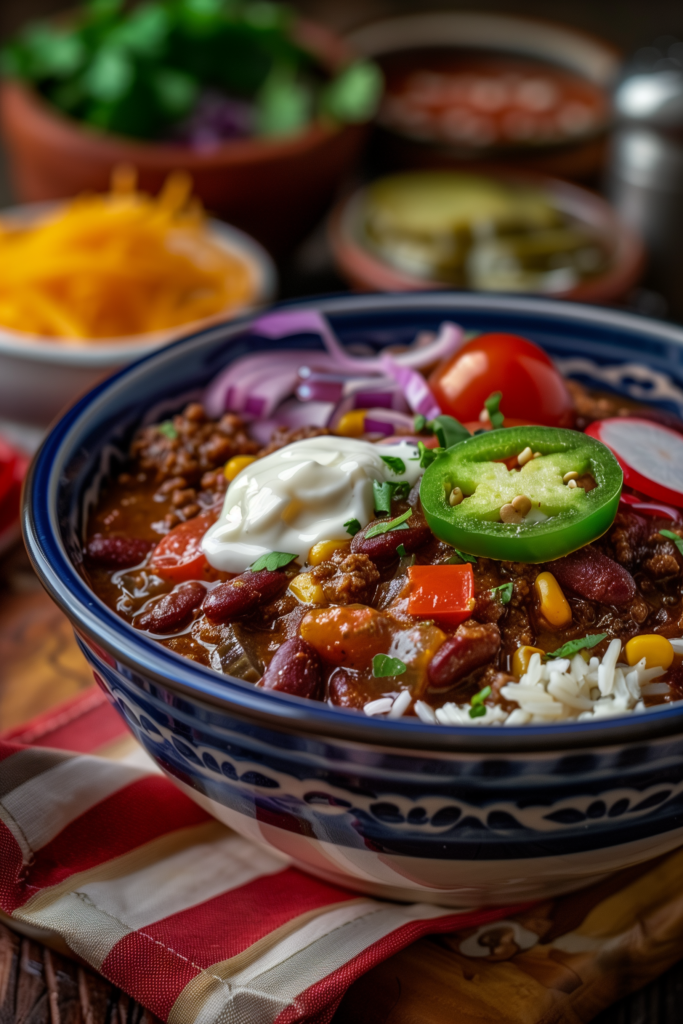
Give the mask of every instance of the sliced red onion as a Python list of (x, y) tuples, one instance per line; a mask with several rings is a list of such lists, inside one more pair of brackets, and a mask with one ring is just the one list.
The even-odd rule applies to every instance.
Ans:
[(344, 384), (330, 380), (323, 380), (310, 378), (299, 384), (296, 390), (296, 396), (301, 402), (322, 401), (337, 403), (342, 397)]
[[(407, 414), (384, 408), (371, 408), (366, 412), (364, 423), (365, 432), (371, 434), (376, 433), (391, 436), (396, 434), (397, 430), (413, 431), (413, 418)], [(401, 440), (406, 439), (402, 436)]]
[(415, 369), (420, 369), (445, 360), (455, 354), (464, 344), (466, 340), (464, 331), (461, 327), (451, 322), (445, 321), (439, 326), (439, 331), (434, 341), (428, 344), (418, 346), (414, 345), (403, 352), (392, 354), (392, 358), (401, 365)]
[(276, 430), (283, 427), (295, 430), (305, 426), (325, 427), (334, 409), (333, 403), (319, 402), (300, 403), (297, 399), (290, 399), (282, 404), (273, 416), (255, 421), (250, 425), (250, 433), (262, 445), (268, 444)]
[(384, 355), (381, 360), (383, 368), (397, 381), (408, 404), (414, 413), (423, 415), (430, 420), (441, 414), (441, 410), (429, 388), (425, 379), (418, 371), (409, 367), (399, 365), (392, 356)]
[(643, 501), (634, 495), (621, 493), (620, 503), (625, 506), (630, 510), (637, 511), (653, 516), (662, 515), (673, 520), (678, 520), (681, 516), (681, 511), (662, 503), (656, 502)]
[(293, 393), (299, 380), (298, 371), (303, 364), (310, 364), (314, 361), (316, 367), (322, 370), (334, 368), (328, 353), (312, 353), (305, 350), (270, 353), (265, 356), (261, 353), (239, 359), (219, 374), (209, 386), (204, 395), (204, 403), (207, 413), (213, 417), (217, 417), (227, 410), (240, 413), (246, 411), (247, 402), (253, 398), (252, 406), (259, 404), (263, 411), (253, 413), (253, 415), (268, 415), (279, 401)]
[(419, 443), (423, 443), (426, 448), (433, 448), (438, 447), (438, 439), (434, 436), (424, 436), (400, 434), (393, 434), (377, 442), (378, 445), (404, 443), (411, 443), (417, 446)]
[[(350, 356), (338, 340), (325, 316), (313, 310), (283, 310), (264, 315), (253, 322), (252, 328), (254, 332), (270, 338), (279, 338), (298, 333), (318, 333), (323, 340), (328, 352), (335, 359), (338, 368), (364, 373), (381, 368), (381, 357), (367, 358)], [(465, 335), (460, 327), (446, 320), (441, 325), (434, 341), (426, 345), (412, 346), (392, 356), (400, 365), (418, 369), (444, 360), (454, 355), (465, 342)]]

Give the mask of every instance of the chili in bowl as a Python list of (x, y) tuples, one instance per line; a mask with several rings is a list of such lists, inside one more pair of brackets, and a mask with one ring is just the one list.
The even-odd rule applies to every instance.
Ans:
[[(308, 870), (364, 891), (461, 905), (535, 898), (576, 887), (597, 874), (643, 860), (679, 843), (676, 755), (681, 716), (682, 601), (680, 592), (683, 494), (675, 488), (683, 391), (662, 351), (681, 345), (678, 331), (621, 314), (520, 298), (432, 295), (420, 297), (345, 297), (280, 311), (188, 339), (138, 364), (91, 393), (55, 429), (35, 462), (28, 486), (27, 541), (41, 578), (72, 619), (97, 677), (151, 755), (188, 794), (240, 832), (274, 845)], [(638, 369), (624, 351), (638, 349)]]

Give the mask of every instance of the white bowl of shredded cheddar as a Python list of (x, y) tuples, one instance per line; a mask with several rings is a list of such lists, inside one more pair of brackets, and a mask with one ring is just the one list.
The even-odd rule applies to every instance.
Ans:
[(134, 173), (117, 172), (111, 193), (86, 195), (60, 203), (26, 205), (0, 212), (0, 418), (47, 425), (62, 408), (104, 376), (181, 336), (246, 313), (274, 298), (278, 278), (271, 258), (257, 242), (236, 228), (206, 217), (199, 203), (191, 198), (191, 181), (181, 173), (170, 176), (157, 198), (136, 192)]

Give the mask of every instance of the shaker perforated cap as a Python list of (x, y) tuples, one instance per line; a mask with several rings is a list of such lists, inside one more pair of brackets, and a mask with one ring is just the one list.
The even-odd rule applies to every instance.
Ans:
[(624, 75), (614, 94), (615, 113), (620, 121), (633, 121), (646, 123), (650, 126), (672, 131), (683, 130), (683, 42), (670, 35), (656, 39), (654, 44), (637, 51), (626, 67)]

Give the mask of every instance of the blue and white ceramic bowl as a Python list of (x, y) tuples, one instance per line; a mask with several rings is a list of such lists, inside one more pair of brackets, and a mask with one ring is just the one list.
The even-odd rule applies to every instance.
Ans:
[[(683, 842), (683, 703), (607, 721), (515, 728), (426, 726), (415, 720), (378, 721), (322, 704), (264, 691), (186, 660), (132, 629), (93, 595), (79, 573), (84, 517), (102, 478), (126, 449), (136, 426), (181, 408), (229, 361), (249, 351), (320, 345), (312, 334), (277, 343), (250, 336), (245, 321), (219, 327), (175, 344), (122, 371), (87, 395), (54, 427), (35, 460), (26, 485), (25, 532), (30, 555), (45, 587), (73, 622), (81, 646), (99, 682), (151, 757), (186, 794), (243, 835), (281, 851), (306, 870), (365, 893), (465, 907), (545, 898), (593, 882), (605, 874), (663, 853)], [(434, 329), (446, 318), (473, 330), (517, 332), (544, 346), (566, 373), (683, 415), (683, 330), (624, 314), (540, 299), (432, 293), (400, 296), (344, 296), (311, 303), (329, 317), (342, 340), (377, 346), (411, 340), (419, 329)]]

